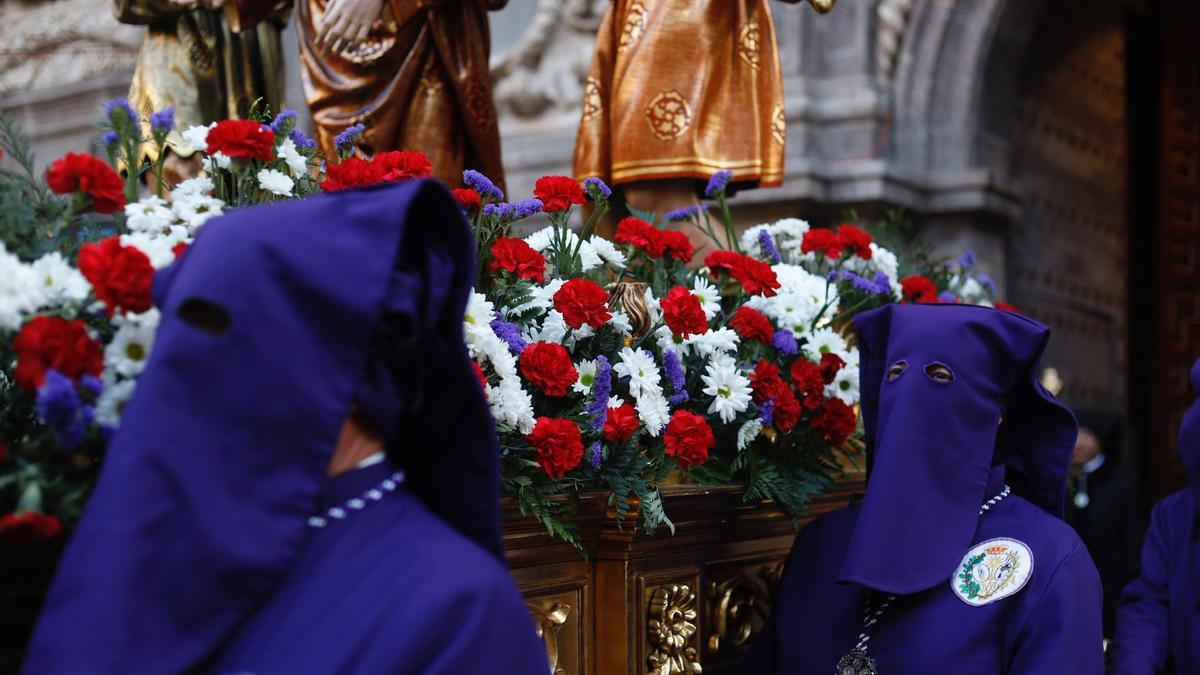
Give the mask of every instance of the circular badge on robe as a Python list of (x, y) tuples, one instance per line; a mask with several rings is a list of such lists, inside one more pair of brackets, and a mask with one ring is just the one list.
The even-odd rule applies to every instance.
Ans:
[(981, 606), (995, 602), (1019, 592), (1026, 584), (1032, 575), (1034, 560), (1029, 547), (1022, 542), (1007, 538), (996, 538), (977, 544), (966, 554), (951, 581), (951, 586), (956, 595), (964, 602), (972, 606)]

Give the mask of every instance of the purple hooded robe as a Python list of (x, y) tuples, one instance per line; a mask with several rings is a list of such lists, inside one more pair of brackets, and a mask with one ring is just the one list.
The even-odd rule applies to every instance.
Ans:
[[(1036, 382), (1037, 366), (1048, 338), (1047, 328), (1022, 316), (981, 307), (954, 305), (892, 305), (856, 316), (861, 360), (862, 411), (867, 442), (869, 483), (862, 503), (820, 518), (801, 532), (788, 559), (769, 620), (751, 650), (747, 670), (756, 674), (831, 675), (859, 640), (869, 588), (874, 608), (889, 595), (897, 596), (872, 628), (867, 651), (883, 675), (921, 673), (1099, 674), (1103, 671), (1100, 580), (1084, 545), (1060, 516), (1076, 425), (1073, 415)], [(968, 603), (962, 573), (971, 571), (969, 555), (997, 539), (1015, 541), (1025, 549), (1018, 561), (1026, 578), (987, 602)], [(1003, 492), (1006, 483), (1013, 492), (981, 515), (981, 505)]]
[[(544, 648), (504, 562), (499, 519), (498, 451), (492, 420), (462, 343), (462, 316), (474, 277), (471, 235), (453, 198), (434, 182), (416, 181), (237, 210), (209, 222), (180, 260), (157, 274), (153, 293), (163, 316), (153, 350), (110, 448), (98, 485), (64, 555), (27, 655), (24, 672), (31, 674), (130, 673), (538, 673), (549, 671)], [(388, 441), (386, 462), (325, 478), (332, 451), (353, 406), (378, 427)], [(310, 526), (310, 517), (368, 493), (399, 469), (407, 475), (402, 485), (321, 528)]]

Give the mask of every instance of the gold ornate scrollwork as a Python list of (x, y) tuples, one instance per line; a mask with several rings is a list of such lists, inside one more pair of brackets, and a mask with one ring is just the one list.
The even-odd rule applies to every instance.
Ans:
[(655, 650), (646, 659), (650, 668), (649, 675), (661, 675), (700, 674), (702, 670), (696, 646), (692, 644), (698, 630), (697, 623), (696, 596), (687, 584), (668, 584), (656, 589), (651, 597), (649, 605), (648, 637)]
[(741, 648), (747, 644), (770, 613), (770, 598), (779, 581), (782, 570), (782, 563), (776, 563), (760, 569), (756, 579), (744, 572), (739, 572), (721, 582), (714, 582), (709, 585), (708, 596), (712, 602), (709, 616), (711, 629), (707, 644), (708, 652), (714, 654)]
[(566, 671), (559, 666), (558, 632), (567, 621), (571, 611), (571, 606), (563, 602), (556, 602), (547, 609), (530, 608), (534, 618), (538, 637), (543, 639), (552, 675), (566, 675)]

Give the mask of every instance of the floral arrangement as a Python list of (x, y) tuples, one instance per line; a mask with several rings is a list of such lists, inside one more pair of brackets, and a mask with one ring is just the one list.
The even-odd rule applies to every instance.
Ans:
[[(510, 202), (485, 175), (467, 170), (455, 194), (476, 235), (480, 279), (463, 320), (467, 345), (500, 432), (504, 489), (559, 537), (578, 543), (570, 512), (582, 491), (607, 489), (621, 517), (637, 508), (645, 528), (674, 527), (663, 507), (660, 488), (672, 480), (744, 485), (747, 500), (771, 499), (795, 516), (841, 472), (838, 453), (856, 446), (859, 354), (846, 336), (852, 315), (891, 301), (992, 303), (996, 288), (974, 271), (972, 255), (945, 266), (919, 255), (914, 269), (853, 223), (824, 230), (792, 218), (735, 233), (726, 195), (730, 172), (716, 172), (706, 189), (720, 217), (699, 206), (659, 215), (644, 213), (620, 221), (611, 241), (593, 233), (608, 209), (611, 191), (601, 180), (546, 176), (537, 181), (533, 197)], [(355, 148), (363, 127), (353, 126), (335, 140), (337, 161), (324, 162), (290, 110), (186, 129), (180, 135), (203, 157), (203, 175), (169, 186), (161, 160), (175, 120), (169, 108), (142, 119), (122, 100), (106, 105), (101, 145), (108, 159), (73, 152), (54, 162), (44, 176), (35, 175), (29, 145), (7, 117), (0, 116), (0, 151), (9, 154), (20, 169), (0, 176), (0, 542), (53, 540), (76, 519), (154, 341), (158, 318), (150, 293), (153, 272), (173, 262), (208, 219), (240, 206), (359, 186), (430, 176), (430, 161), (420, 152), (384, 152), (367, 159)], [(540, 213), (551, 223), (522, 239), (513, 234)], [(710, 241), (700, 249), (679, 227), (687, 223)], [(581, 228), (570, 226), (577, 207), (589, 208)]]

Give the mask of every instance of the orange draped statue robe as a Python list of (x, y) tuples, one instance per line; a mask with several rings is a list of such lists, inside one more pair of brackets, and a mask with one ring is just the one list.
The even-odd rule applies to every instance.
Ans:
[(332, 158), (334, 136), (358, 122), (367, 128), (360, 146), (366, 153), (395, 150), (419, 150), (429, 155), (435, 176), (452, 186), (461, 185), (463, 169), (477, 169), (503, 185), (499, 134), (488, 66), (490, 42), (486, 11), (502, 7), (508, 0), (389, 0), (367, 40), (350, 54), (331, 54), (313, 44), (327, 0), (298, 0), (296, 11), (300, 38), (303, 88), (312, 113), (319, 147)]
[(575, 149), (574, 174), (580, 179), (596, 175), (615, 185), (636, 181), (672, 178), (706, 179), (719, 169), (731, 170), (739, 186), (777, 186), (782, 182), (785, 133), (782, 82), (773, 22), (766, 0), (613, 0), (601, 22), (590, 72), (586, 81), (584, 106)]

